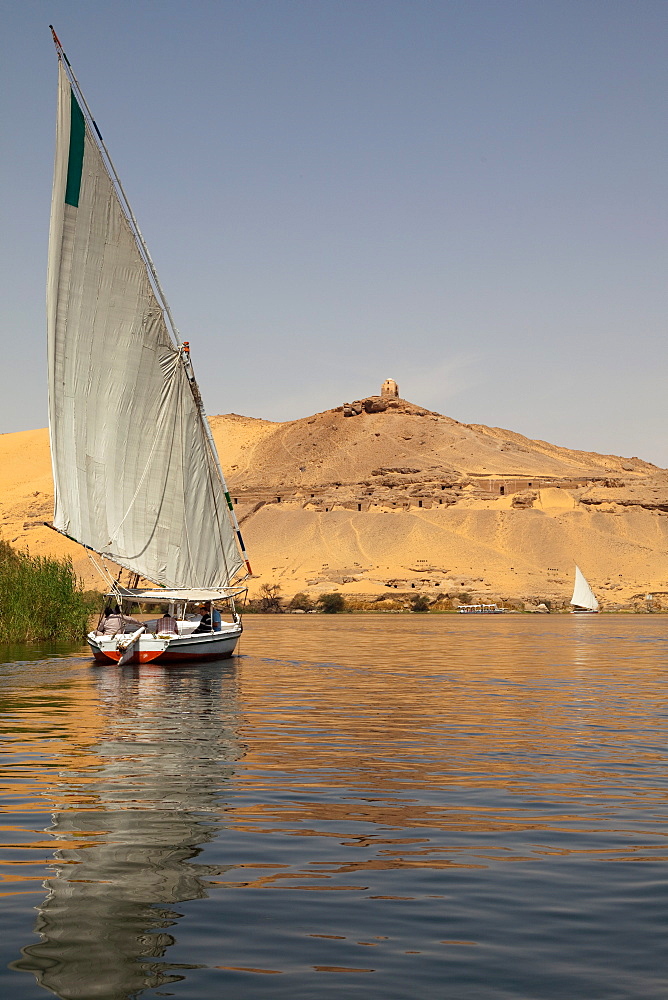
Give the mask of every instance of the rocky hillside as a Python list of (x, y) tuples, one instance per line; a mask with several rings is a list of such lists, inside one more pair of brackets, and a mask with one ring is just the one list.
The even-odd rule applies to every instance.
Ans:
[(375, 396), (295, 421), (278, 424), (231, 415), (211, 418), (231, 488), (240, 500), (303, 498), (342, 499), (367, 503), (379, 500), (404, 503), (413, 497), (451, 503), (466, 492), (470, 495), (506, 494), (540, 486), (582, 486), (592, 482), (644, 480), (659, 470), (640, 459), (576, 451), (529, 439), (511, 431), (461, 423), (398, 398), (385, 399)]
[[(370, 397), (295, 421), (278, 423), (231, 414), (210, 419), (253, 566), (252, 592), (265, 583), (278, 583), (286, 596), (305, 589), (314, 595), (335, 588), (347, 595), (385, 596), (423, 591), (431, 598), (468, 593), (475, 599), (568, 602), (577, 561), (605, 606), (646, 605), (645, 593), (668, 594), (668, 473), (638, 459), (570, 450), (497, 428), (463, 424), (399, 398)], [(51, 516), (52, 490), (47, 431), (0, 436), (0, 515), (4, 537), (18, 546), (29, 545), (31, 553), (70, 553), (91, 587), (98, 583), (82, 549), (42, 525)]]

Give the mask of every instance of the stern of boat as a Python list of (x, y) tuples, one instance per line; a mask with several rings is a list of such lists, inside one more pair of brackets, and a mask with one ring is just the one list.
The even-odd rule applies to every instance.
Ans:
[(199, 662), (209, 660), (226, 658), (232, 656), (242, 632), (241, 622), (234, 622), (225, 629), (217, 632), (171, 636), (153, 634), (144, 632), (128, 643), (129, 635), (105, 636), (88, 633), (87, 640), (96, 661), (104, 664), (123, 663), (135, 664), (140, 663)]

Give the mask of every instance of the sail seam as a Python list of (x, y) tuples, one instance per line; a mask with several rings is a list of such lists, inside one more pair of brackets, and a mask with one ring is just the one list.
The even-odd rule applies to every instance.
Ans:
[(159, 280), (153, 260), (114, 164), (69, 61), (65, 58), (65, 71), (84, 119), (85, 124), (94, 143), (99, 150), (104, 168), (117, 194), (122, 209), (126, 217), (158, 302), (167, 319), (167, 327), (176, 345), (181, 345), (181, 339), (163, 289)]

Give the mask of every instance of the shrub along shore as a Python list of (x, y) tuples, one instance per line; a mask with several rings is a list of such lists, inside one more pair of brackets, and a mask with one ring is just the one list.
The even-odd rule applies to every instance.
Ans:
[[(393, 591), (386, 595), (343, 595), (339, 592), (323, 593), (317, 596), (302, 591), (290, 598), (281, 596), (280, 584), (263, 584), (260, 588), (259, 597), (247, 601), (242, 609), (246, 613), (376, 613), (408, 613), (413, 612), (439, 614), (455, 613), (461, 606), (481, 604), (494, 605), (507, 613), (550, 613), (569, 614), (571, 609), (571, 602), (537, 598), (526, 600), (477, 595), (459, 591), (450, 594), (442, 593), (436, 596), (423, 593)], [(601, 608), (602, 613), (668, 613), (668, 606), (660, 603), (661, 597), (668, 597), (667, 593), (660, 595), (649, 595), (654, 599), (648, 600), (646, 595), (638, 595), (626, 605), (611, 605)]]
[[(338, 592), (323, 593), (316, 597), (301, 592), (288, 599), (281, 597), (279, 584), (263, 584), (260, 588), (260, 597), (247, 602), (243, 608), (244, 613), (312, 613), (316, 612), (329, 614), (351, 612), (355, 613), (410, 612), (454, 612), (461, 603), (471, 603), (470, 594), (458, 594), (458, 599), (452, 601), (446, 597), (439, 600), (431, 600), (423, 594), (416, 593), (396, 594), (372, 597), (345, 597)], [(522, 610), (524, 609), (507, 603), (504, 610)]]
[(0, 642), (17, 643), (41, 640), (84, 640), (91, 611), (90, 602), (74, 572), (71, 561), (39, 556), (35, 557), (14, 549), (6, 542), (0, 540)]

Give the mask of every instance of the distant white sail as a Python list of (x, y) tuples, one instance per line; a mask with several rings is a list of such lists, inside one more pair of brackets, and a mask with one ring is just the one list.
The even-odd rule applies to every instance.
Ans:
[(586, 579), (577, 565), (575, 568), (575, 581), (573, 595), (570, 602), (573, 606), (590, 610), (596, 612), (599, 608), (599, 604), (591, 588)]
[(171, 335), (130, 222), (60, 59), (56, 150), (50, 232), (47, 292), (50, 433), (55, 490), (54, 526), (76, 540), (159, 585), (173, 588), (226, 586), (244, 564), (227, 510), (226, 492), (189, 377), (187, 356)]

